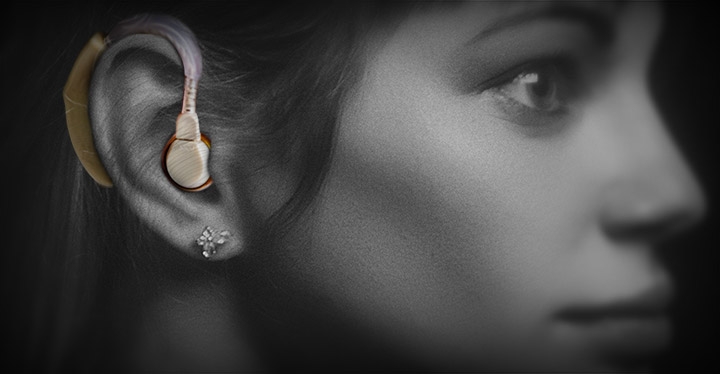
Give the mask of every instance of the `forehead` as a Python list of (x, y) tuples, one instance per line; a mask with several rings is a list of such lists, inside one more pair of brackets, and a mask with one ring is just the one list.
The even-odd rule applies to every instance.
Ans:
[[(657, 24), (659, 3), (630, 3), (607, 1), (470, 1), (466, 2), (450, 1), (436, 1), (434, 2), (420, 2), (413, 6), (401, 21), (390, 28), (390, 32), (380, 39), (382, 46), (388, 38), (393, 39), (404, 49), (423, 49), (428, 56), (433, 55), (437, 58), (439, 53), (456, 53), (459, 48), (477, 41), (485, 36), (511, 30), (515, 31), (515, 36), (527, 35), (537, 31), (546, 31), (547, 25), (568, 24), (584, 28), (606, 42), (612, 41), (616, 34), (627, 34), (628, 24), (637, 23), (645, 25), (648, 19)], [(506, 49), (511, 50), (514, 45), (508, 44)]]
[(419, 13), (431, 11), (451, 11), (455, 10), (467, 14), (472, 17), (489, 18), (507, 15), (516, 12), (541, 10), (543, 9), (567, 6), (599, 11), (606, 12), (613, 12), (622, 8), (626, 4), (621, 1), (596, 1), (540, 0), (538, 1), (442, 1), (420, 2), (414, 7), (414, 11)]
[(616, 19), (625, 7), (625, 3), (614, 1), (434, 1), (430, 2), (419, 2), (413, 7), (402, 26), (424, 31), (425, 36), (430, 33), (449, 34), (453, 32), (462, 33), (482, 32), (486, 28), (492, 28), (515, 22), (523, 22), (536, 18), (566, 18), (570, 15), (586, 15), (586, 19), (594, 18), (599, 19), (604, 18), (610, 20)]

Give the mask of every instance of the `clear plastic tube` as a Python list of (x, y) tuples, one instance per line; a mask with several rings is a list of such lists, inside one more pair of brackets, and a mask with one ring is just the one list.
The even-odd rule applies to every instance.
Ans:
[(139, 14), (118, 23), (105, 38), (105, 42), (108, 46), (130, 35), (139, 34), (151, 34), (163, 37), (169, 41), (177, 51), (182, 61), (185, 78), (185, 82), (182, 112), (195, 112), (198, 82), (202, 74), (202, 56), (195, 35), (187, 26), (177, 19), (168, 15), (154, 14)]

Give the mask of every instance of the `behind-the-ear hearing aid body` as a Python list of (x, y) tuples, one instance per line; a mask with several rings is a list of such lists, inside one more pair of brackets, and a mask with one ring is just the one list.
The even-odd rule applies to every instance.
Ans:
[(200, 191), (210, 186), (212, 182), (208, 168), (210, 140), (199, 131), (199, 120), (195, 109), (198, 84), (202, 71), (202, 59), (198, 44), (192, 32), (180, 21), (170, 16), (142, 14), (120, 22), (104, 39), (99, 33), (91, 39), (81, 52), (72, 69), (64, 90), (67, 124), (73, 146), (85, 169), (101, 185), (111, 188), (112, 182), (97, 155), (92, 138), (91, 128), (87, 112), (88, 92), (91, 74), (97, 59), (109, 45), (127, 36), (135, 34), (152, 34), (164, 37), (175, 47), (182, 61), (185, 75), (184, 94), (181, 112), (177, 118), (175, 133), (164, 147), (161, 158), (162, 169), (173, 184), (184, 191)]

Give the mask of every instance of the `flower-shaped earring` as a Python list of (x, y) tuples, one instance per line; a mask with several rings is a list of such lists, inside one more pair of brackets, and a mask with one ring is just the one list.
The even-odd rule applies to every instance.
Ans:
[(217, 251), (216, 247), (226, 243), (230, 236), (229, 231), (225, 230), (219, 231), (219, 233), (216, 229), (206, 226), (202, 234), (196, 241), (197, 245), (202, 246), (202, 254), (206, 259), (210, 259)]

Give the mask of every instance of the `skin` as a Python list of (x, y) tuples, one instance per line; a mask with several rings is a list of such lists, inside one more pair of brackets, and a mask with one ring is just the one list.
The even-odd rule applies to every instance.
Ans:
[[(538, 17), (486, 31), (500, 20), (553, 6), (546, 2), (532, 4), (477, 2), (415, 11), (388, 35), (377, 36), (376, 51), (368, 60), (365, 77), (349, 99), (337, 131), (337, 142), (330, 173), (317, 203), (274, 260), (279, 268), (266, 280), (310, 304), (321, 314), (341, 326), (358, 328), (394, 354), (438, 370), (614, 370), (641, 367), (671, 339), (671, 328), (664, 317), (650, 326), (619, 321), (582, 327), (559, 320), (556, 313), (572, 306), (600, 306), (627, 300), (650, 299), (661, 309), (671, 301), (672, 281), (653, 250), (657, 243), (698, 220), (704, 209), (704, 197), (665, 129), (648, 91), (648, 71), (653, 47), (660, 29), (660, 11), (652, 4), (629, 3), (617, 9), (596, 4), (571, 5), (608, 19), (614, 38), (608, 43), (597, 42), (592, 26), (575, 18)], [(528, 85), (510, 78), (483, 89), (482, 83), (527, 62), (531, 66), (516, 73), (538, 72), (558, 86), (558, 95), (532, 95)], [(571, 78), (534, 62), (555, 51), (569, 55), (577, 74)], [(567, 110), (552, 115), (527, 110), (528, 105), (549, 97)]]
[[(377, 369), (389, 356), (403, 365), (438, 371), (613, 371), (642, 368), (671, 341), (671, 328), (663, 312), (672, 299), (672, 279), (656, 258), (656, 245), (699, 220), (706, 206), (703, 194), (666, 131), (649, 93), (647, 80), (653, 48), (660, 29), (660, 11), (654, 4), (560, 3), (562, 11), (546, 12), (558, 3), (472, 2), (419, 6), (398, 24), (370, 35), (363, 76), (347, 98), (336, 132), (336, 143), (329, 172), (315, 204), (276, 247), (246, 249), (245, 241), (254, 224), (268, 218), (290, 195), (294, 173), (288, 166), (267, 167), (248, 178), (234, 156), (238, 148), (218, 132), (234, 128), (205, 116), (203, 128), (213, 139), (211, 170), (216, 185), (206, 193), (189, 194), (172, 187), (165, 178), (156, 159), (168, 137), (155, 122), (158, 112), (180, 99), (176, 85), (165, 82), (159, 55), (180, 64), (173, 47), (158, 37), (134, 36), (121, 41), (103, 55), (95, 70), (90, 106), (98, 151), (121, 196), (142, 221), (180, 252), (163, 252), (161, 264), (179, 269), (168, 276), (151, 269), (146, 276), (158, 283), (158, 297), (147, 303), (136, 346), (138, 367), (205, 371), (250, 370), (264, 367), (256, 353), (258, 332), (311, 362), (361, 363)], [(229, 229), (233, 235), (214, 259), (234, 259), (218, 267), (198, 265), (197, 234), (206, 225)], [(651, 307), (652, 317), (614, 317), (582, 324), (559, 317), (568, 309), (596, 309), (618, 304)], [(122, 52), (138, 49), (154, 51), (146, 61), (124, 61)], [(264, 312), (259, 320), (249, 305)]]

